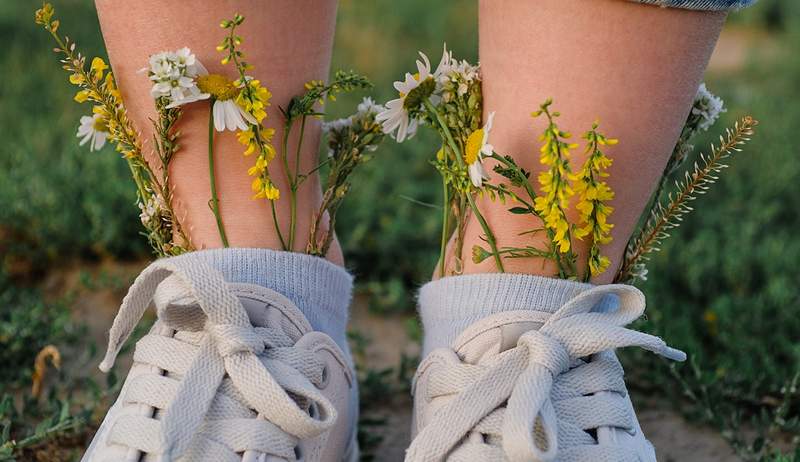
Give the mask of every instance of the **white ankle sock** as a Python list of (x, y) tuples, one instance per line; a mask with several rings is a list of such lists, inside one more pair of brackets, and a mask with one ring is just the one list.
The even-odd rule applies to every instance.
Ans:
[(532, 310), (553, 312), (578, 294), (592, 287), (592, 285), (578, 282), (524, 274), (488, 273), (448, 277), (425, 284), (419, 291), (418, 304), (424, 332), (423, 357), (434, 349), (441, 347), (449, 347), (466, 327), (490, 315), (501, 312), (516, 310)]

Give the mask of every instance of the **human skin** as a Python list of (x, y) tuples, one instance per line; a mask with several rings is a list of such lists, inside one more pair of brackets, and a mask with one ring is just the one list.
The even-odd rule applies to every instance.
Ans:
[[(498, 153), (513, 156), (520, 166), (532, 172), (531, 177), (537, 187), (536, 176), (540, 170), (538, 137), (546, 126), (543, 118), (532, 119), (531, 114), (547, 98), (554, 99), (552, 109), (563, 114), (555, 120), (562, 129), (572, 133), (572, 142), (581, 142), (580, 135), (590, 128), (593, 121), (600, 120), (600, 132), (619, 140), (619, 144), (605, 147), (604, 151), (613, 161), (607, 180), (616, 194), (611, 204), (615, 209), (609, 220), (613, 225), (612, 242), (601, 249), (612, 260), (609, 269), (591, 281), (600, 284), (611, 282), (622, 260), (625, 246), (660, 177), (680, 132), (726, 16), (722, 13), (669, 9), (617, 0), (539, 0), (532, 2), (513, 0), (479, 0), (480, 61), (483, 81), (484, 121), (490, 112), (496, 112), (490, 140)], [(527, 215), (513, 215), (507, 211), (509, 206), (485, 198), (479, 201), (480, 208), (501, 247), (534, 245), (545, 249), (545, 236), (533, 238), (520, 232), (541, 227), (541, 223)], [(472, 246), (479, 245), (487, 248), (480, 225), (473, 215), (467, 223), (464, 247), (464, 273), (497, 272), (492, 257), (476, 265), (470, 258)], [(556, 273), (554, 263), (542, 259), (503, 259), (505, 271), (550, 276)], [(583, 275), (589, 241), (573, 240)], [(582, 145), (571, 152), (574, 171), (585, 159)], [(454, 268), (452, 244), (448, 253), (448, 268)], [(570, 222), (577, 221), (572, 198)], [(485, 166), (496, 181), (491, 161)]]
[[(276, 128), (274, 143), (278, 148), (282, 135), (283, 118), (278, 107), (286, 107), (292, 97), (304, 91), (304, 83), (310, 80), (326, 80), (329, 72), (336, 15), (336, 0), (273, 0), (266, 2), (231, 0), (166, 3), (161, 0), (138, 0), (134, 2), (96, 0), (96, 5), (110, 60), (129, 113), (144, 140), (152, 140), (151, 119), (156, 115), (150, 91), (151, 81), (137, 71), (147, 65), (149, 56), (160, 51), (189, 47), (210, 72), (237, 78), (233, 65), (221, 65), (223, 55), (215, 49), (227, 32), (218, 26), (221, 20), (231, 18), (237, 11), (246, 18), (238, 32), (243, 38), (242, 49), (255, 70), (251, 71), (273, 94), (264, 125)], [(222, 247), (214, 216), (208, 205), (211, 196), (207, 156), (209, 102), (198, 102), (186, 106), (179, 124), (181, 147), (170, 167), (177, 215), (196, 249)], [(214, 133), (216, 180), (222, 218), (230, 245), (236, 247), (282, 248), (274, 227), (269, 203), (264, 199), (254, 200), (247, 171), (255, 162), (255, 156), (243, 157), (245, 146), (238, 143), (234, 132)], [(313, 214), (322, 202), (319, 178), (315, 173), (298, 190), (297, 232), (293, 251), (304, 251)], [(301, 173), (316, 167), (321, 125), (315, 117), (307, 122), (301, 156)], [(276, 202), (278, 217), (285, 235), (288, 225), (289, 205), (287, 180), (280, 162), (270, 164), (270, 173), (283, 196)], [(338, 241), (334, 240), (327, 258), (341, 266), (343, 259)], [(294, 154), (299, 130), (294, 128), (288, 151)], [(294, 155), (290, 155), (290, 168), (294, 168)]]

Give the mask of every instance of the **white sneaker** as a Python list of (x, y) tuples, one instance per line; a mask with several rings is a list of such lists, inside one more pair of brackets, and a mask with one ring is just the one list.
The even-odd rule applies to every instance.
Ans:
[(685, 361), (685, 354), (666, 345), (660, 338), (624, 328), (644, 312), (645, 298), (639, 290), (624, 285), (607, 285), (593, 288), (581, 293), (552, 314), (534, 310), (501, 312), (479, 321), (462, 332), (451, 348), (434, 349), (421, 363), (414, 380), (414, 406), (413, 439), (405, 461), (585, 461), (589, 462), (656, 461), (654, 450), (641, 431), (625, 387), (622, 368), (613, 352), (618, 347), (639, 346), (674, 360)]
[(136, 279), (126, 296), (110, 332), (109, 347), (100, 369), (108, 371), (118, 352), (153, 299), (159, 319), (149, 333), (137, 343), (133, 365), (116, 402), (109, 411), (82, 460), (88, 462), (157, 460), (166, 461), (262, 462), (283, 461), (357, 461), (356, 429), (351, 426), (355, 377), (338, 345), (327, 335), (315, 331), (294, 304), (279, 293), (255, 285), (226, 283), (219, 272), (208, 265), (189, 260), (166, 259), (153, 263)]

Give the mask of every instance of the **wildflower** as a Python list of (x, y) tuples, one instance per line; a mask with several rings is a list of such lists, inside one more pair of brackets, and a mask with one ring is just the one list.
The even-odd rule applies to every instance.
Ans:
[(149, 77), (154, 83), (151, 89), (151, 96), (156, 99), (161, 98), (167, 99), (169, 108), (208, 98), (209, 94), (201, 92), (195, 79), (200, 75), (209, 73), (202, 64), (188, 48), (185, 47), (174, 52), (161, 52), (151, 56), (149, 60), (149, 68), (141, 69), (148, 72)]
[(100, 150), (104, 145), (109, 135), (108, 124), (107, 119), (100, 113), (95, 113), (91, 116), (82, 116), (80, 119), (80, 124), (76, 137), (82, 138), (79, 144), (82, 146), (88, 142), (90, 143), (89, 147), (91, 151)]
[(467, 94), (471, 85), (480, 79), (478, 66), (474, 66), (465, 60), (457, 60), (452, 58), (452, 51), (448, 51), (445, 43), (442, 57), (434, 75), (437, 81), (442, 86), (442, 100), (446, 102), (452, 100), (457, 96), (463, 96)]
[(726, 112), (723, 100), (709, 91), (704, 82), (699, 87), (695, 97), (693, 106), (691, 110), (692, 115), (699, 117), (697, 128), (705, 131), (709, 129), (719, 117), (721, 113)]
[(553, 119), (559, 115), (556, 111), (551, 113), (548, 106), (553, 102), (548, 99), (539, 110), (533, 113), (534, 117), (544, 114), (548, 120), (548, 126), (540, 137), (543, 143), (540, 149), (540, 163), (549, 168), (539, 174), (538, 179), (543, 194), (535, 198), (534, 209), (544, 221), (545, 227), (553, 231), (553, 241), (560, 253), (567, 253), (571, 247), (569, 231), (570, 227), (565, 214), (569, 199), (572, 195), (573, 191), (568, 182), (571, 171), (568, 160), (570, 150), (576, 148), (575, 144), (568, 143), (564, 140), (569, 138), (570, 134), (559, 129)]
[(376, 104), (370, 97), (365, 97), (359, 104), (355, 113), (348, 117), (334, 120), (323, 124), (323, 131), (328, 135), (329, 157), (334, 157), (336, 152), (355, 148), (360, 152), (374, 152), (384, 137), (380, 126), (375, 117), (385, 109), (382, 105)]
[[(240, 131), (237, 135), (238, 142), (249, 147), (245, 150), (244, 155), (249, 155), (259, 149), (259, 153), (267, 156), (267, 161), (271, 161), (275, 155), (275, 151), (271, 143), (275, 130), (272, 128), (267, 128), (261, 127), (257, 135), (252, 126), (246, 130)], [(262, 145), (264, 152), (262, 152)]]
[(391, 100), (386, 103), (386, 109), (377, 115), (376, 120), (381, 123), (384, 133), (389, 134), (396, 131), (395, 138), (399, 143), (415, 134), (418, 127), (418, 117), (425, 100), (434, 96), (436, 88), (436, 80), (431, 71), (430, 61), (426, 55), (420, 52), (423, 61), (416, 60), (418, 72), (414, 74), (406, 73), (404, 81), (395, 81), (394, 86), (399, 93), (399, 98)]
[(363, 115), (371, 114), (376, 115), (385, 110), (384, 106), (376, 103), (371, 97), (364, 97), (357, 107), (357, 113)]
[(108, 65), (104, 61), (102, 58), (96, 57), (92, 60), (90, 67), (91, 72), (93, 72), (96, 80), (101, 79), (103, 75), (105, 70), (108, 69)]
[(210, 94), (213, 100), (213, 116), (215, 129), (221, 132), (227, 129), (232, 131), (239, 130), (248, 130), (248, 123), (257, 124), (258, 122), (255, 117), (246, 111), (241, 105), (237, 104), (241, 91), (241, 87), (237, 86), (235, 82), (219, 74), (207, 74), (198, 77), (198, 87), (205, 93)]
[(352, 117), (346, 117), (323, 123), (322, 126), (323, 133), (335, 132), (339, 132), (343, 130), (352, 126)]
[(248, 146), (244, 154), (249, 155), (257, 151), (258, 153), (255, 164), (247, 170), (249, 176), (255, 177), (251, 185), (253, 191), (255, 192), (254, 199), (261, 198), (265, 198), (271, 200), (277, 200), (279, 197), (279, 191), (272, 182), (269, 176), (268, 165), (274, 158), (276, 154), (275, 150), (271, 142), (275, 131), (274, 129), (262, 127), (256, 130), (257, 126), (252, 126), (247, 129), (239, 132), (237, 136), (239, 142)]
[(350, 116), (323, 123), (322, 128), (324, 133), (335, 132), (340, 132), (348, 128), (352, 127), (355, 118), (376, 117), (377, 115), (385, 110), (384, 106), (375, 103), (373, 99), (369, 97), (364, 97), (362, 102), (358, 104), (356, 113)]
[(162, 211), (166, 209), (166, 205), (162, 197), (157, 194), (153, 194), (147, 198), (145, 202), (139, 201), (138, 205), (140, 209), (140, 219), (143, 225), (148, 226), (155, 220), (162, 215)]
[(269, 178), (257, 177), (252, 181), (252, 190), (256, 193), (254, 198), (264, 198), (270, 200), (278, 200), (280, 197), (280, 191), (272, 182)]
[(484, 127), (477, 129), (470, 134), (467, 140), (465, 148), (465, 161), (468, 166), (469, 175), (472, 183), (475, 187), (480, 187), (484, 180), (488, 180), (488, 175), (482, 165), (481, 161), (483, 156), (488, 156), (492, 155), (494, 148), (488, 141), (495, 113), (490, 113), (487, 121)]
[(270, 100), (272, 95), (266, 87), (261, 86), (260, 81), (255, 79), (247, 78), (245, 84), (249, 89), (249, 91), (241, 91), (236, 98), (236, 102), (245, 112), (249, 114), (260, 124), (267, 117), (266, 109), (270, 104)]
[(575, 191), (578, 195), (579, 199), (576, 207), (580, 214), (580, 223), (575, 232), (576, 237), (581, 239), (591, 235), (592, 243), (589, 253), (589, 263), (590, 275), (597, 275), (606, 270), (610, 263), (607, 257), (600, 255), (599, 246), (611, 242), (610, 230), (614, 227), (607, 220), (614, 209), (606, 203), (614, 198), (614, 193), (605, 181), (600, 179), (609, 175), (606, 171), (613, 161), (600, 150), (601, 146), (617, 144), (618, 140), (608, 138), (597, 132), (598, 123), (594, 123), (591, 130), (582, 137), (587, 140), (586, 150), (587, 158), (579, 172), (572, 177), (575, 182)]

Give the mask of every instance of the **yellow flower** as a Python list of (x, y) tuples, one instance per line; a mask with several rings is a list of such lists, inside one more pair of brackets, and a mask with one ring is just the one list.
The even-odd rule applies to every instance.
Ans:
[(237, 132), (237, 140), (242, 144), (248, 146), (247, 150), (244, 153), (245, 156), (252, 154), (255, 150), (257, 146), (255, 142), (255, 136), (251, 127), (249, 129)]
[(79, 85), (85, 82), (84, 76), (83, 75), (78, 73), (75, 73), (70, 75), (69, 79), (70, 83), (74, 84), (75, 85)]
[(583, 138), (587, 140), (586, 154), (587, 158), (579, 172), (573, 176), (578, 202), (576, 207), (580, 214), (579, 226), (575, 233), (576, 237), (582, 239), (588, 237), (592, 238), (592, 243), (589, 254), (589, 269), (592, 276), (599, 274), (606, 270), (609, 264), (608, 258), (600, 255), (599, 245), (608, 244), (612, 239), (610, 233), (613, 225), (608, 222), (608, 218), (614, 209), (606, 203), (614, 198), (614, 194), (608, 184), (600, 179), (608, 176), (607, 170), (613, 162), (598, 147), (617, 144), (617, 140), (608, 138), (596, 131), (599, 124), (595, 123), (590, 131), (584, 134)]
[(255, 131), (256, 126), (252, 126), (246, 130), (240, 131), (237, 135), (238, 141), (242, 144), (248, 146), (244, 154), (248, 155), (254, 152), (258, 152), (254, 165), (248, 169), (248, 175), (255, 177), (252, 182), (251, 186), (253, 191), (255, 192), (254, 199), (265, 198), (269, 200), (277, 200), (280, 195), (279, 191), (270, 180), (268, 168), (269, 164), (275, 157), (275, 150), (271, 143), (275, 131), (274, 129), (261, 127), (259, 131)]
[(549, 167), (538, 175), (538, 179), (541, 189), (541, 195), (537, 196), (534, 202), (534, 209), (544, 221), (545, 227), (553, 232), (553, 243), (560, 253), (566, 253), (571, 249), (570, 228), (565, 211), (568, 206), (569, 199), (574, 193), (569, 183), (571, 172), (569, 161), (570, 150), (575, 148), (576, 144), (571, 144), (563, 141), (571, 136), (568, 132), (561, 131), (553, 120), (559, 113), (549, 113), (549, 99), (533, 116), (544, 114), (548, 120), (548, 126), (540, 137), (543, 143), (540, 149), (540, 163)]
[(74, 100), (79, 103), (83, 103), (83, 102), (87, 101), (90, 95), (90, 91), (88, 90), (80, 90), (82, 91), (78, 91), (74, 97)]
[(261, 177), (256, 177), (253, 181), (251, 186), (253, 191), (255, 192), (254, 198), (264, 198), (270, 200), (278, 200), (280, 197), (280, 192), (269, 179), (265, 179)]
[(236, 102), (240, 107), (250, 114), (260, 123), (266, 118), (267, 114), (265, 110), (270, 104), (270, 100), (272, 95), (266, 87), (261, 86), (260, 81), (253, 79), (246, 83), (250, 89), (249, 99), (243, 91), (237, 97)]
[(593, 276), (601, 274), (606, 271), (610, 264), (609, 258), (605, 256), (599, 256), (598, 254), (598, 258), (589, 258), (589, 264), (590, 274)]
[(95, 57), (92, 61), (90, 68), (93, 73), (96, 80), (101, 79), (105, 70), (108, 69), (108, 66), (101, 57)]
[(121, 98), (122, 100), (121, 94), (119, 90), (116, 86), (113, 75), (110, 71), (105, 78), (105, 86), (110, 95), (116, 100), (117, 104), (121, 104)]

